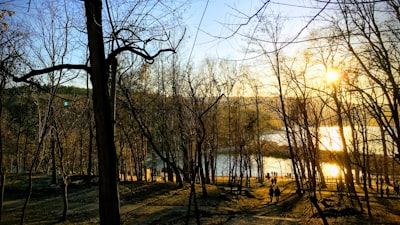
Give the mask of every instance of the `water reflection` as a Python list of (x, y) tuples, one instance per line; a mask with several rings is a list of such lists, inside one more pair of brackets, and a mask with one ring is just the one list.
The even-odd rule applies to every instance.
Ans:
[[(280, 176), (285, 176), (289, 174), (293, 175), (292, 164), (291, 159), (284, 159), (272, 157), (264, 157), (264, 174), (276, 172)], [(229, 167), (229, 159), (228, 155), (219, 155), (217, 161), (217, 170), (216, 172), (218, 176), (227, 176), (229, 173), (228, 169)], [(340, 171), (340, 169), (336, 164), (332, 163), (322, 163), (322, 168), (324, 176), (333, 177), (337, 177)], [(251, 163), (252, 177), (257, 176), (257, 166), (256, 161), (252, 158)], [(234, 163), (234, 159), (231, 162), (231, 168)], [(239, 171), (236, 172), (239, 174)]]
[[(343, 149), (338, 126), (320, 126), (319, 129), (319, 149), (324, 150), (339, 151)], [(382, 144), (379, 127), (375, 126), (368, 126), (367, 129), (368, 130), (367, 139), (369, 147), (369, 154), (375, 153), (376, 154), (382, 154)], [(261, 136), (262, 140), (270, 141), (278, 143), (278, 145), (287, 145), (286, 135), (284, 131), (269, 134), (265, 134)], [(345, 138), (348, 146), (352, 146), (351, 133), (351, 127), (345, 126), (343, 129)], [(393, 144), (391, 142), (387, 142), (388, 148), (391, 149), (393, 148)], [(388, 134), (384, 134), (387, 136), (387, 140), (391, 140)], [(357, 143), (363, 143), (362, 139)]]
[(342, 142), (341, 144), (341, 139), (339, 133), (339, 128), (337, 127), (321, 127), (319, 132), (320, 132), (321, 135), (320, 140), (320, 149), (322, 150), (326, 150), (339, 151), (343, 149)]

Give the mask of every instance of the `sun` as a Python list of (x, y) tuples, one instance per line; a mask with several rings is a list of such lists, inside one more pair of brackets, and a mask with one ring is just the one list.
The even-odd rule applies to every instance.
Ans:
[(327, 82), (329, 83), (333, 83), (337, 81), (338, 79), (339, 81), (339, 73), (337, 71), (333, 70), (329, 70), (328, 72), (327, 70), (326, 76), (326, 78), (325, 76)]
[(339, 170), (340, 170), (338, 166), (335, 164), (331, 164), (329, 163), (324, 165), (325, 175), (333, 177), (337, 177), (339, 174)]

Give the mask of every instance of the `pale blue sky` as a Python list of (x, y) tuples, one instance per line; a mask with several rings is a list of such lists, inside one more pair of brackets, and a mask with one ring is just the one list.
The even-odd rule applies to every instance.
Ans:
[[(188, 32), (186, 46), (190, 50), (194, 46), (191, 60), (199, 60), (206, 57), (213, 58), (232, 58), (240, 60), (248, 45), (245, 40), (245, 38), (238, 35), (228, 39), (215, 38), (215, 36), (228, 36), (232, 34), (237, 25), (247, 21), (246, 16), (254, 15), (267, 0), (189, 0), (190, 5), (190, 9), (185, 13), (184, 17), (187, 24)], [(322, 6), (320, 3), (318, 6), (315, 0), (270, 0), (262, 14), (267, 15), (273, 13), (282, 15), (285, 19), (286, 34), (284, 38), (290, 39), (290, 36), (294, 36), (319, 10)], [(5, 2), (18, 7), (17, 10), (21, 10), (28, 15), (28, 0), (2, 0)], [(245, 26), (241, 28), (240, 33), (251, 33), (250, 26)], [(199, 29), (197, 40), (195, 41), (196, 32), (200, 22), (203, 11), (205, 14)], [(36, 5), (37, 1), (33, 0), (30, 5), (33, 9)], [(78, 3), (78, 0), (69, 1)]]
[[(184, 49), (181, 53), (184, 62), (190, 61), (199, 65), (204, 58), (218, 59), (216, 58), (242, 61), (240, 60), (251, 57), (248, 43), (248, 39), (240, 35), (235, 35), (229, 39), (217, 38), (217, 36), (224, 37), (232, 35), (233, 30), (237, 29), (238, 25), (247, 22), (248, 18), (260, 9), (266, 0), (190, 0), (190, 9), (184, 13), (184, 19), (188, 29)], [(291, 40), (307, 23), (312, 17), (316, 15), (322, 6), (320, 3), (318, 6), (315, 0), (292, 0), (288, 1), (282, 0), (270, 0), (266, 7), (262, 12), (262, 15), (279, 14), (285, 19), (285, 25), (284, 34), (282, 38), (283, 41)], [(27, 0), (5, 0), (12, 2), (20, 8), (17, 9), (22, 11), (27, 14), (23, 16), (29, 15)], [(254, 27), (254, 23), (250, 25), (241, 27), (239, 34), (251, 34)], [(76, 3), (75, 7), (82, 7), (80, 0), (68, 0)], [(31, 8), (40, 7), (35, 0), (31, 2)], [(198, 37), (195, 41), (196, 32), (199, 27)], [(190, 58), (189, 56), (192, 48), (194, 50)], [(201, 22), (202, 13), (205, 13), (202, 21)], [(307, 30), (302, 34), (307, 36)], [(76, 18), (85, 18), (80, 16)], [(308, 28), (312, 29), (313, 25)]]
[[(187, 22), (190, 33), (190, 37), (188, 44), (194, 45), (194, 37), (206, 6), (206, 10), (194, 48), (192, 59), (199, 59), (207, 57), (212, 58), (226, 58), (239, 60), (243, 58), (243, 54), (248, 46), (244, 37), (237, 35), (228, 39), (219, 39), (212, 36), (228, 36), (232, 34), (232, 29), (236, 28), (235, 24), (243, 23), (247, 20), (246, 16), (252, 16), (266, 1), (256, 0), (193, 0), (190, 11), (187, 14)], [(321, 4), (316, 5), (315, 1), (303, 0), (292, 0), (288, 1), (282, 0), (271, 0), (266, 6), (266, 10), (262, 12), (264, 15), (275, 14), (279, 14), (285, 19), (284, 39), (289, 40), (297, 34), (307, 23), (312, 17), (316, 15), (322, 6)], [(241, 28), (240, 33), (245, 33), (249, 26)], [(310, 30), (316, 24), (312, 24), (309, 27)], [(307, 35), (306, 30), (302, 34)]]

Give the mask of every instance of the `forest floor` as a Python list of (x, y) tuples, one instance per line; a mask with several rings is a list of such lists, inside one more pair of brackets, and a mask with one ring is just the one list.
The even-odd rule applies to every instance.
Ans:
[[(221, 182), (217, 185), (206, 185), (208, 198), (202, 197), (201, 185), (196, 185), (196, 197), (201, 224), (278, 224), (282, 225), (303, 224), (322, 224), (322, 220), (318, 216), (316, 209), (311, 205), (307, 193), (299, 198), (295, 192), (295, 183), (288, 179), (278, 178), (278, 185), (282, 192), (280, 201), (276, 202), (274, 197), (272, 204), (268, 195), (269, 182), (263, 185), (251, 179), (250, 187), (244, 188), (242, 194), (238, 195), (235, 188), (232, 189)], [(196, 224), (195, 208), (192, 200), (189, 217), (187, 217), (190, 192), (189, 184), (183, 188), (178, 188), (175, 184), (158, 182), (132, 182), (120, 185), (121, 217), (122, 224), (172, 224), (176, 225), (185, 224), (187, 218), (189, 218), (188, 224)], [(38, 176), (33, 179), (33, 193), (28, 205), (26, 212), (24, 224), (36, 225), (56, 224), (60, 225), (75, 224), (99, 224), (98, 207), (98, 185), (70, 184), (68, 192), (69, 208), (67, 221), (60, 222), (63, 208), (63, 204), (60, 187), (49, 185), (50, 177)], [(400, 224), (400, 196), (391, 195), (382, 197), (375, 190), (370, 189), (370, 200), (373, 219), (369, 221), (364, 196), (360, 187), (357, 187), (364, 211), (361, 211), (355, 200), (353, 206), (349, 197), (345, 196), (340, 206), (336, 192), (336, 184), (331, 183), (317, 195), (319, 199), (325, 200), (318, 202), (327, 217), (329, 224)], [(19, 224), (27, 186), (27, 177), (20, 175), (9, 175), (6, 181), (5, 199), (3, 207), (3, 214), (2, 225)]]

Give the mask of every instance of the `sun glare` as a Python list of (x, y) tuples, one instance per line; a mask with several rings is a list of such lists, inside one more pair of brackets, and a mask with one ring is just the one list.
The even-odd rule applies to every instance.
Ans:
[(332, 83), (337, 81), (339, 79), (339, 75), (337, 71), (333, 70), (329, 70), (326, 74), (326, 80), (328, 83)]
[(339, 167), (335, 164), (328, 163), (330, 164), (324, 164), (325, 175), (333, 177), (337, 177), (339, 174)]

